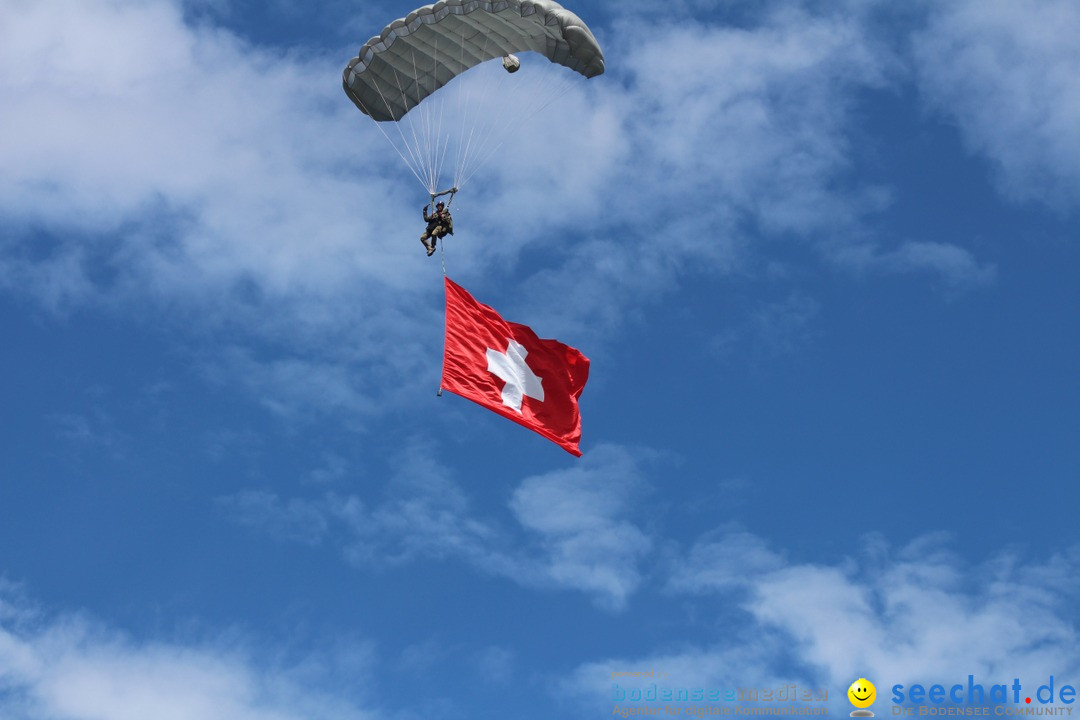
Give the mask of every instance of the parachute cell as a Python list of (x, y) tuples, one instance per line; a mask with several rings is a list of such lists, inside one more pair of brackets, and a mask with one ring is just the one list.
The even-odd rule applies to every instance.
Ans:
[(604, 73), (604, 56), (593, 34), (579, 17), (552, 0), (444, 0), (421, 8), (387, 26), (380, 34), (370, 39), (344, 70), (343, 83), (346, 94), (360, 110), (379, 122), (399, 120), (426, 98), (460, 74), (482, 62), (520, 52), (533, 51), (588, 78)]

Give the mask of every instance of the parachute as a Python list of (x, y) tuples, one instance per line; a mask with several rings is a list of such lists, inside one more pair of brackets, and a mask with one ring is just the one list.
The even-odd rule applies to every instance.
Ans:
[[(502, 78), (514, 74), (511, 85), (519, 84), (521, 62), (513, 53), (535, 53), (588, 79), (604, 73), (604, 56), (592, 32), (579, 17), (552, 0), (444, 0), (422, 7), (393, 22), (365, 43), (343, 72), (343, 89), (358, 109), (375, 121), (410, 169), (434, 197), (443, 170), (452, 154), (457, 157), (452, 190), (457, 191), (524, 118), (493, 117), (517, 109), (519, 117), (533, 115), (565, 88), (566, 72), (541, 90), (528, 86), (526, 102), (469, 103), (474, 98), (489, 98), (492, 86), (502, 86), (502, 80), (493, 80), (490, 72), (483, 76), (480, 89), (463, 90), (459, 76), (491, 59), (502, 58)], [(457, 106), (442, 98), (441, 88), (458, 83)]]
[(534, 51), (589, 78), (604, 73), (604, 58), (596, 39), (582, 20), (552, 0), (445, 0), (421, 8), (387, 26), (380, 35), (369, 40), (345, 69), (343, 80), (345, 92), (361, 111), (378, 121), (397, 121), (423, 100), (458, 75), (482, 62), (517, 52)]

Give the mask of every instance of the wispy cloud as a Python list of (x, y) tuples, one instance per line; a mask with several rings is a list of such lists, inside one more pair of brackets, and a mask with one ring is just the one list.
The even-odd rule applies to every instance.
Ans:
[(263, 491), (250, 490), (218, 499), (218, 504), (227, 515), (240, 524), (257, 528), (274, 537), (311, 545), (318, 544), (327, 533), (328, 523), (326, 518), (317, 507), (300, 500), (282, 501), (276, 495)]
[[(228, 337), (227, 350), (203, 359), (209, 374), (227, 375), (281, 417), (294, 418), (321, 407), (363, 420), (436, 344), (438, 272), (418, 247), (419, 209), (414, 182), (381, 137), (340, 93), (341, 56), (259, 46), (208, 21), (189, 23), (175, 0), (59, 2), (18, 0), (0, 10), (0, 85), (6, 108), (0, 119), (0, 222), (0, 289), (30, 296), (60, 312), (87, 305), (173, 324), (190, 338)], [(627, 12), (605, 36), (610, 72), (595, 81), (574, 84), (534, 131), (519, 132), (462, 198), (452, 271), (478, 287), (514, 285), (512, 312), (562, 337), (613, 330), (688, 275), (720, 276), (760, 265), (774, 243), (810, 244), (827, 264), (854, 272), (933, 273), (954, 289), (990, 282), (995, 270), (960, 245), (875, 237), (870, 220), (890, 202), (890, 189), (852, 181), (858, 95), (906, 80), (895, 37), (883, 42), (869, 13), (781, 3), (760, 6), (737, 27), (708, 24), (699, 11), (661, 18)], [(916, 44), (920, 86), (933, 106), (956, 118), (976, 148), (1001, 162), (1015, 190), (1049, 188), (1070, 202), (1075, 153), (1072, 93), (1072, 6), (1056, 1), (1018, 18), (1002, 3), (981, 14), (962, 4), (937, 10)], [(995, 71), (1011, 47), (1026, 59), (1010, 74)], [(1053, 24), (1048, 46), (1034, 42)]]
[(635, 514), (636, 500), (650, 490), (643, 471), (649, 455), (616, 446), (599, 446), (575, 467), (523, 479), (512, 495), (508, 508), (517, 524), (508, 523), (496, 517), (482, 517), (473, 509), (467, 494), (445, 468), (413, 449), (401, 456), (381, 498), (366, 501), (357, 496), (326, 493), (320, 497), (284, 499), (265, 491), (248, 491), (219, 499), (220, 509), (237, 522), (285, 540), (313, 543), (324, 541), (338, 545), (347, 561), (360, 567), (383, 566), (431, 558), (468, 563), (481, 572), (510, 579), (528, 587), (568, 589), (585, 593), (606, 609), (621, 610), (643, 581), (642, 566), (653, 551), (654, 541)]
[(351, 562), (363, 565), (407, 562), (420, 557), (453, 558), (484, 564), (498, 557), (498, 531), (493, 524), (475, 518), (467, 494), (452, 478), (449, 470), (413, 446), (402, 453), (388, 481), (384, 498), (369, 506), (354, 496), (331, 499), (333, 515), (345, 525), (345, 554)]
[(1080, 30), (1080, 8), (1068, 0), (1050, 0), (1029, 4), (970, 1), (930, 5), (930, 21), (926, 29), (916, 35), (914, 45), (919, 85), (929, 108), (955, 122), (971, 150), (989, 160), (995, 166), (1002, 191), (1014, 200), (1045, 204), (1065, 212), (1074, 212), (1080, 200), (1080, 105), (1080, 80), (1075, 69), (1080, 65), (1080, 51), (1075, 40)]
[(543, 552), (535, 561), (531, 573), (538, 573), (557, 586), (571, 587), (593, 595), (615, 609), (621, 609), (642, 582), (641, 562), (652, 552), (653, 540), (634, 520), (634, 508), (648, 487), (641, 470), (639, 458), (621, 448), (603, 446), (590, 451), (588, 461), (576, 467), (526, 479), (513, 493), (511, 507), (518, 522), (538, 540)]
[[(340, 58), (263, 49), (211, 24), (188, 24), (176, 1), (96, 0), (77, 4), (51, 1), (6, 3), (0, 13), (0, 86), (6, 99), (0, 122), (0, 223), (0, 289), (28, 295), (60, 313), (84, 307), (175, 327), (186, 339), (227, 336), (233, 352), (203, 358), (207, 368), (224, 370), (285, 417), (329, 401), (338, 409), (361, 415), (388, 368), (406, 369), (424, 319), (413, 306), (422, 258), (387, 240), (392, 218), (405, 216), (400, 185), (387, 177), (379, 138), (357, 131), (359, 116), (340, 95)], [(349, 375), (348, 367), (366, 357), (367, 373)], [(390, 360), (384, 348), (400, 348), (400, 357)]]
[(997, 278), (997, 267), (993, 263), (980, 261), (972, 252), (956, 244), (924, 241), (906, 241), (891, 249), (885, 249), (874, 243), (857, 244), (835, 249), (835, 259), (837, 263), (860, 275), (866, 275), (878, 273), (901, 274), (928, 273), (945, 287), (952, 290), (966, 290), (990, 284)]
[(135, 641), (119, 632), (79, 616), (52, 617), (26, 605), (23, 599), (0, 598), (0, 678), (5, 692), (0, 693), (0, 712), (4, 717), (127, 720), (150, 717), (174, 720), (197, 718), (208, 720), (284, 720), (317, 717), (337, 717), (358, 720), (379, 717), (341, 694), (317, 689), (326, 679), (309, 677), (301, 664), (294, 667), (278, 667), (262, 663), (236, 642), (179, 644)]
[(590, 707), (611, 706), (612, 671), (659, 668), (670, 673), (667, 685), (679, 687), (774, 686), (793, 682), (832, 689), (838, 708), (847, 704), (840, 690), (859, 677), (900, 684), (959, 681), (973, 674), (988, 684), (1022, 677), (1042, 683), (1048, 676), (1072, 676), (1080, 666), (1080, 654), (1076, 653), (1075, 576), (1080, 556), (1075, 550), (1036, 562), (1003, 549), (978, 563), (968, 563), (950, 551), (946, 535), (928, 535), (895, 549), (879, 537), (867, 537), (859, 555), (828, 563), (795, 563), (761, 538), (741, 530), (728, 529), (700, 539), (672, 569), (667, 590), (681, 596), (712, 597), (714, 612), (739, 612), (739, 631), (724, 637), (707, 637), (675, 653), (665, 649), (582, 664), (561, 686)]
[(51, 419), (61, 439), (78, 448), (92, 448), (102, 450), (111, 455), (118, 457), (124, 456), (130, 443), (130, 438), (116, 427), (115, 421), (103, 410), (95, 410), (90, 415), (72, 414), (55, 415)]
[(730, 529), (705, 536), (694, 544), (684, 559), (674, 565), (667, 582), (668, 590), (675, 593), (712, 593), (745, 589), (749, 580), (775, 570), (781, 569), (785, 564), (784, 558), (770, 548), (763, 539), (751, 533), (735, 529)]
[[(695, 16), (625, 17), (608, 47), (612, 68), (625, 79), (619, 86), (601, 84), (563, 116), (566, 125), (578, 118), (605, 118), (603, 127), (620, 141), (614, 149), (592, 142), (594, 127), (586, 125), (582, 133), (592, 144), (558, 159), (573, 176), (583, 171), (593, 180), (564, 204), (558, 189), (545, 193), (584, 236), (565, 249), (545, 238), (546, 263), (524, 285), (529, 311), (560, 332), (602, 332), (626, 322), (642, 305), (677, 288), (682, 278), (759, 275), (762, 267), (774, 267), (789, 243), (811, 248), (824, 265), (852, 275), (895, 274), (936, 276), (948, 290), (968, 289), (993, 282), (996, 270), (961, 243), (912, 241), (888, 235), (877, 218), (895, 202), (896, 188), (854, 181), (852, 171), (861, 160), (860, 98), (876, 91), (890, 91), (908, 81), (909, 72), (895, 48), (903, 38), (881, 36), (872, 8), (827, 10), (791, 4), (767, 4), (749, 12), (737, 28), (710, 24)], [(600, 211), (589, 216), (575, 211), (583, 195)]]

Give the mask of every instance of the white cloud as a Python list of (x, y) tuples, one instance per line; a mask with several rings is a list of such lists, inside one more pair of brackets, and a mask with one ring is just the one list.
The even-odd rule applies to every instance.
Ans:
[(997, 278), (997, 265), (979, 261), (973, 253), (958, 245), (938, 242), (920, 241), (906, 241), (891, 249), (884, 249), (876, 244), (866, 243), (837, 248), (834, 256), (837, 263), (860, 275), (875, 273), (906, 274), (928, 272), (946, 287), (952, 289), (963, 290), (990, 284)]
[(274, 537), (314, 545), (320, 543), (327, 531), (328, 522), (320, 509), (298, 499), (282, 502), (276, 495), (263, 491), (250, 490), (218, 499), (219, 507), (238, 523), (259, 528)]
[(457, 558), (480, 563), (496, 553), (498, 532), (490, 523), (474, 519), (466, 493), (451, 478), (448, 470), (421, 452), (417, 444), (402, 453), (388, 482), (384, 500), (370, 508), (354, 496), (335, 499), (333, 513), (344, 522), (351, 539), (346, 541), (346, 555), (352, 562), (368, 564), (408, 562), (418, 557)]
[(513, 676), (518, 657), (516, 652), (501, 646), (488, 646), (476, 652), (471, 659), (475, 665), (475, 671), (478, 677), (489, 683), (508, 683)]
[[(421, 253), (419, 207), (424, 198), (383, 139), (339, 91), (343, 56), (260, 47), (208, 22), (187, 23), (176, 0), (89, 0), (83, 3), (17, 0), (0, 9), (0, 88), (6, 103), (0, 118), (0, 219), (0, 286), (62, 312), (90, 304), (180, 328), (193, 337), (230, 337), (227, 350), (202, 359), (208, 373), (251, 393), (283, 418), (295, 418), (320, 408), (361, 419), (385, 406), (404, 378), (414, 378), (437, 341), (437, 265)], [(927, 242), (865, 251), (863, 222), (888, 202), (888, 192), (843, 182), (852, 160), (853, 99), (861, 90), (886, 86), (897, 73), (893, 54), (867, 30), (865, 14), (777, 4), (755, 13), (752, 26), (736, 28), (628, 15), (605, 38), (610, 73), (588, 82), (574, 83), (555, 107), (513, 139), (455, 203), (458, 231), (450, 250), (450, 270), (482, 291), (487, 278), (516, 276), (521, 316), (563, 337), (615, 328), (649, 299), (675, 289), (682, 274), (729, 274), (769, 248), (750, 241), (762, 237), (815, 244), (828, 262), (857, 270), (938, 272), (956, 286), (993, 275), (966, 250)], [(543, 249), (543, 268), (517, 265), (526, 248)]]
[[(838, 261), (840, 250), (861, 241), (863, 221), (887, 203), (888, 194), (879, 188), (845, 185), (855, 150), (849, 137), (854, 93), (889, 83), (895, 60), (889, 51), (875, 44), (855, 14), (811, 14), (789, 6), (768, 12), (751, 29), (707, 25), (699, 20), (629, 19), (620, 24), (607, 50), (613, 74), (626, 78), (619, 84), (601, 77), (587, 107), (566, 117), (588, 116), (588, 107), (610, 118), (602, 127), (618, 141), (602, 155), (575, 146), (573, 170), (580, 166), (601, 172), (584, 192), (595, 209), (591, 217), (572, 212), (568, 215), (587, 236), (569, 248), (549, 248), (556, 261), (531, 277), (526, 287), (530, 302), (557, 328), (596, 330), (619, 325), (643, 301), (673, 289), (685, 274), (725, 274), (746, 269), (763, 252), (762, 237), (815, 244), (829, 263)], [(552, 310), (550, 298), (566, 300)]]
[[(803, 660), (839, 682), (841, 678), (873, 675), (905, 683), (928, 677), (965, 677), (970, 673), (1000, 681), (1006, 675), (1023, 674), (1031, 678), (1050, 673), (1072, 674), (1080, 660), (1075, 651), (1076, 631), (1069, 610), (1074, 589), (1067, 585), (1030, 583), (1029, 571), (1016, 567), (1007, 551), (978, 565), (968, 566), (943, 548), (941, 539), (932, 536), (918, 540), (889, 557), (870, 558), (861, 573), (856, 567), (792, 566), (755, 582), (755, 597), (746, 607), (759, 622), (780, 628), (796, 640)], [(1036, 562), (1032, 569), (1043, 572)]]
[(828, 688), (835, 711), (848, 706), (842, 691), (857, 677), (866, 677), (878, 684), (879, 692), (894, 684), (962, 682), (971, 673), (986, 686), (1019, 677), (1029, 692), (1049, 677), (1073, 677), (1080, 668), (1075, 611), (1079, 554), (1075, 550), (1036, 562), (1005, 549), (977, 564), (968, 564), (949, 551), (945, 535), (928, 535), (894, 551), (879, 537), (867, 538), (861, 556), (831, 563), (790, 563), (757, 536), (730, 528), (700, 540), (672, 571), (667, 589), (678, 594), (713, 594), (717, 612), (740, 611), (739, 631), (720, 637), (708, 637), (676, 652), (665, 650), (586, 663), (565, 679), (560, 688), (591, 706), (611, 708), (612, 671), (659, 669), (669, 672), (668, 687), (765, 687), (789, 684)]
[(520, 524), (539, 540), (543, 553), (532, 570), (556, 585), (580, 589), (595, 596), (608, 607), (621, 609), (643, 580), (639, 565), (652, 552), (653, 540), (633, 522), (633, 509), (647, 487), (640, 470), (640, 460), (622, 448), (603, 446), (594, 449), (575, 467), (528, 478), (515, 490), (510, 505)]
[(49, 618), (18, 603), (20, 613), (0, 613), (0, 716), (28, 720), (64, 717), (73, 720), (134, 720), (151, 717), (166, 720), (298, 720), (314, 717), (371, 718), (375, 716), (342, 695), (321, 691), (306, 677), (303, 668), (265, 667), (241, 648), (223, 643), (191, 645), (134, 641), (122, 634), (78, 616)]
[(730, 529), (701, 539), (694, 544), (686, 558), (673, 566), (668, 582), (668, 590), (677, 593), (710, 593), (727, 590), (737, 590), (745, 588), (750, 579), (785, 566), (783, 558), (769, 548), (760, 537), (738, 529)]
[(927, 269), (936, 270), (939, 276), (954, 286), (979, 285), (991, 283), (996, 276), (996, 266), (979, 263), (972, 253), (956, 245), (932, 242), (907, 242), (885, 256), (884, 262), (902, 271), (907, 271)]
[(236, 348), (224, 356), (223, 362), (208, 368), (210, 376), (223, 383), (237, 383), (247, 386), (250, 393), (266, 408), (285, 420), (298, 420), (310, 415), (341, 414), (352, 420), (370, 415), (372, 411), (372, 402), (363, 386), (364, 377), (351, 372), (347, 360), (330, 357), (292, 354), (270, 359), (257, 360), (242, 349)]
[[(413, 307), (418, 286), (438, 288), (420, 269), (423, 255), (405, 250), (401, 186), (385, 178), (381, 139), (358, 130), (365, 120), (340, 95), (340, 59), (257, 47), (211, 24), (186, 25), (177, 1), (90, 0), (80, 3), (17, 0), (0, 8), (0, 90), (6, 99), (0, 121), (0, 218), (0, 289), (28, 294), (60, 313), (87, 306), (181, 329), (183, 339), (223, 333), (232, 345), (264, 344), (258, 362), (243, 348), (203, 359), (210, 370), (224, 370), (285, 416), (330, 402), (331, 408), (360, 414), (388, 384), (380, 380), (390, 367), (408, 372), (410, 362), (393, 363), (383, 350), (397, 347), (403, 359), (413, 357), (425, 316)], [(349, 373), (361, 357), (370, 360), (367, 374)]]
[(916, 36), (914, 46), (920, 87), (929, 107), (955, 122), (970, 148), (993, 162), (1003, 191), (1012, 199), (1046, 204), (1061, 210), (1074, 211), (1080, 201), (1080, 114), (1080, 47), (1075, 41), (1080, 32), (1080, 7), (1069, 0), (1046, 0), (1021, 4), (1000, 0), (969, 0), (947, 3), (929, 3), (930, 21), (927, 28)]
[(509, 505), (517, 526), (510, 526), (492, 517), (477, 516), (466, 493), (452, 478), (449, 471), (412, 446), (396, 461), (382, 498), (369, 502), (355, 495), (325, 494), (317, 498), (294, 498), (286, 500), (273, 493), (252, 490), (219, 499), (220, 508), (235, 521), (281, 539), (312, 544), (325, 540), (340, 546), (347, 561), (361, 567), (408, 563), (427, 557), (464, 562), (487, 574), (508, 578), (527, 587), (569, 589), (583, 592), (605, 609), (621, 611), (643, 580), (642, 565), (653, 552), (654, 540), (635, 520), (636, 500), (649, 490), (641, 469), (650, 456), (616, 446), (598, 446), (572, 468), (526, 478), (513, 493)]
[(127, 454), (131, 438), (116, 427), (115, 421), (104, 411), (96, 409), (90, 415), (68, 414), (57, 415), (50, 418), (60, 438), (77, 448), (93, 448), (102, 450), (113, 456), (122, 457)]

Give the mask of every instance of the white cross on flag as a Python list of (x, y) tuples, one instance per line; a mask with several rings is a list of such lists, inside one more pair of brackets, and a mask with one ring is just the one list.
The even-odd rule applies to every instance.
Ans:
[(579, 351), (555, 340), (538, 338), (529, 327), (506, 321), (491, 307), (479, 303), (466, 291), (446, 277), (446, 332), (442, 388), (473, 401), (526, 427), (555, 442), (572, 454), (580, 456), (580, 419), (578, 401), (588, 378), (589, 360)]

